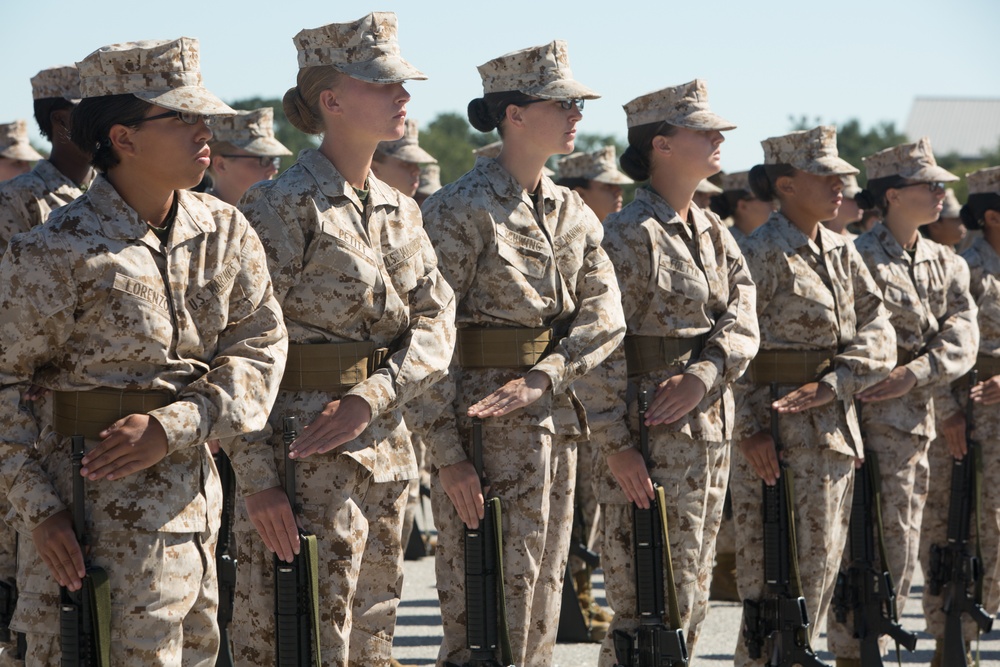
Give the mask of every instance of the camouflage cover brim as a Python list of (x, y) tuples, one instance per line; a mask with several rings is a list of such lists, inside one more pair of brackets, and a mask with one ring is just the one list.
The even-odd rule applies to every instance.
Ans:
[(372, 60), (356, 63), (337, 63), (333, 66), (338, 70), (351, 77), (365, 82), (381, 84), (399, 83), (409, 80), (427, 80), (427, 76), (399, 56), (383, 55)]
[(841, 158), (832, 156), (821, 156), (808, 161), (802, 161), (792, 160), (791, 165), (795, 168), (808, 173), (821, 176), (834, 175), (842, 176), (847, 175), (856, 175), (861, 172), (849, 163)]
[(31, 162), (36, 162), (45, 158), (27, 143), (16, 143), (0, 150), (0, 157), (4, 157), (13, 160), (21, 160)]
[(703, 131), (726, 131), (735, 129), (738, 126), (710, 111), (696, 111), (682, 118), (672, 119), (663, 119), (669, 124), (694, 130)]
[(271, 137), (257, 137), (253, 139), (245, 141), (228, 141), (236, 147), (256, 155), (265, 156), (282, 156), (293, 155), (289, 149), (276, 139)]
[(417, 164), (436, 164), (438, 161), (429, 153), (417, 145), (407, 145), (391, 152), (381, 151), (385, 154), (405, 162)]
[(230, 107), (204, 87), (188, 85), (164, 90), (145, 90), (132, 93), (135, 97), (170, 110), (182, 112), (191, 112), (206, 115), (235, 115), (235, 110)]
[(602, 183), (618, 185), (625, 185), (634, 183), (635, 181), (624, 174), (616, 170), (607, 170), (590, 179), (590, 180)]
[(920, 168), (907, 173), (898, 174), (902, 177), (910, 181), (923, 182), (955, 182), (960, 180), (960, 178), (943, 168), (937, 165), (920, 165)]
[(562, 79), (539, 86), (527, 86), (521, 89), (522, 93), (543, 99), (563, 100), (576, 99), (583, 99), (587, 100), (600, 99), (601, 95), (574, 80), (568, 79)]

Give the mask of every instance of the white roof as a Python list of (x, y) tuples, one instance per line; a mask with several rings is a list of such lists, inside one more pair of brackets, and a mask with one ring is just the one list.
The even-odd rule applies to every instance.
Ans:
[(929, 137), (935, 155), (939, 157), (954, 153), (964, 158), (972, 159), (977, 158), (988, 152), (996, 152), (1000, 146), (1000, 99), (970, 98), (918, 98), (914, 100), (905, 128), (905, 133), (911, 142), (925, 136)]

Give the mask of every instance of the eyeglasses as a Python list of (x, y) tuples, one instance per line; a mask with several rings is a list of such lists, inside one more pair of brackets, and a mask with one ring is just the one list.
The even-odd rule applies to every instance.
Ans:
[(208, 126), (212, 125), (214, 119), (212, 116), (208, 116), (192, 112), (170, 111), (164, 113), (142, 118), (134, 121), (121, 124), (133, 126), (144, 122), (168, 118), (178, 118), (187, 125), (195, 125), (202, 121)]
[(557, 102), (562, 109), (567, 111), (571, 110), (574, 106), (581, 111), (584, 109), (585, 99), (579, 99), (555, 100), (543, 99), (533, 99), (535, 100), (530, 100), (518, 105), (519, 106), (526, 106), (537, 103), (553, 101)]
[(892, 189), (900, 189), (919, 186), (925, 186), (930, 193), (939, 192), (943, 192), (945, 189), (945, 184), (942, 182), (919, 182), (917, 183), (913, 183), (897, 186)]
[(277, 170), (280, 166), (281, 157), (248, 155), (220, 154), (221, 157), (228, 158), (234, 158), (253, 159), (257, 160), (258, 164), (261, 168), (267, 168), (272, 166)]

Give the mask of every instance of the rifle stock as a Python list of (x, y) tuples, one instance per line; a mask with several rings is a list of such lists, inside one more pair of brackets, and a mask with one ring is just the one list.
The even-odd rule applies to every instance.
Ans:
[[(670, 610), (672, 629), (663, 621), (668, 611), (664, 591), (664, 571), (672, 567), (668, 556), (665, 562), (665, 552), (669, 553), (669, 545), (665, 543), (664, 517), (665, 495), (661, 486), (654, 484), (655, 496), (647, 510), (632, 504), (637, 612), (641, 626), (632, 634), (618, 630), (612, 635), (618, 667), (685, 667), (688, 663), (688, 655), (683, 631), (680, 627), (680, 616), (675, 604)], [(645, 424), (645, 415), (648, 408), (648, 392), (641, 391), (638, 401), (640, 448), (644, 460), (649, 461), (648, 428)], [(667, 584), (673, 586), (672, 576)]]
[[(744, 623), (743, 634), (749, 657), (756, 660), (762, 658), (770, 640), (769, 666), (778, 667), (790, 667), (797, 664), (806, 667), (827, 667), (812, 651), (809, 641), (809, 618), (805, 599), (798, 592), (797, 572), (793, 571), (794, 523), (790, 510), (793, 502), (790, 473), (779, 460), (782, 447), (777, 411), (771, 407), (771, 432), (781, 472), (776, 485), (770, 486), (762, 481), (763, 542), (765, 593), (759, 600), (744, 600)], [(778, 399), (777, 385), (771, 384), (771, 404)]]
[(92, 566), (88, 559), (85, 512), (85, 496), (84, 479), (80, 473), (84, 454), (85, 438), (77, 435), (71, 437), (72, 449), (72, 508), (74, 532), (84, 554), (86, 571), (82, 587), (75, 592), (64, 587), (60, 587), (60, 642), (62, 667), (108, 667), (110, 663), (110, 596), (107, 572), (102, 568)]
[[(278, 667), (321, 667), (318, 625), (318, 554), (316, 537), (299, 529), (300, 553), (294, 556), (290, 564), (274, 556), (275, 599), (276, 659)], [(297, 426), (295, 417), (285, 417), (283, 421), (283, 436), (286, 454), (285, 463), (285, 490), (294, 513), (298, 516), (299, 510), (296, 498), (295, 461), (287, 456), (289, 445), (297, 438)]]
[(233, 617), (237, 572), (237, 563), (232, 547), (231, 530), (234, 512), (235, 476), (230, 460), (223, 450), (213, 456), (219, 473), (223, 496), (223, 505), (216, 554), (216, 560), (219, 595), (219, 605), (217, 617), (220, 633), (220, 648), (215, 667), (235, 667), (228, 634), (228, 629)]

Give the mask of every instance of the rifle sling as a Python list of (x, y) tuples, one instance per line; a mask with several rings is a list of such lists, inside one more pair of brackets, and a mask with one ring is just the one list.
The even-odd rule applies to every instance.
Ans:
[(665, 492), (662, 486), (657, 485), (655, 489), (659, 510), (664, 542), (665, 570), (667, 581), (668, 603), (668, 610), (670, 625), (673, 630), (681, 629), (681, 618), (673, 569), (666, 506)]
[[(873, 451), (866, 451), (865, 472), (868, 476), (872, 487), (873, 497), (872, 501), (874, 505), (879, 556), (883, 568), (889, 575), (890, 584), (894, 587), (888, 567), (888, 559), (885, 538), (883, 517), (881, 509), (881, 484), (880, 471), (877, 453)], [(891, 622), (898, 623), (898, 612), (894, 594), (890, 601), (889, 609)], [(897, 664), (901, 665), (901, 654), (899, 641), (895, 639), (895, 645)]]
[(83, 583), (83, 594), (88, 600), (91, 611), (92, 628), (85, 628), (85, 631), (90, 632), (95, 644), (93, 653), (97, 658), (98, 667), (110, 667), (111, 663), (110, 656), (111, 637), (110, 624), (111, 616), (110, 587), (108, 575), (106, 569), (95, 567), (89, 567)]
[[(967, 438), (967, 445), (968, 455), (973, 457), (974, 468), (973, 483), (973, 492), (975, 499), (975, 517), (976, 537), (975, 544), (977, 561), (982, 565), (983, 561), (981, 544), (982, 524), (982, 514), (983, 462), (982, 450), (979, 444)], [(975, 602), (981, 605), (983, 598), (983, 581), (985, 577), (981, 574), (976, 579), (974, 590)], [(975, 662), (976, 667), (980, 666), (981, 641), (983, 633), (977, 623), (977, 642)]]
[[(789, 543), (791, 572), (795, 588), (794, 594), (800, 598), (803, 594), (797, 551), (797, 533), (794, 507), (795, 503), (794, 498), (795, 497), (793, 476), (790, 468), (783, 468), (778, 483), (784, 483), (788, 522)], [(807, 629), (802, 638), (803, 644), (808, 652), (812, 653), (810, 633)]]
[(314, 638), (312, 643), (313, 651), (313, 664), (317, 667), (322, 665), (321, 655), (320, 632), (319, 589), (319, 583), (318, 564), (319, 560), (317, 535), (300, 535), (300, 539), (304, 548), (302, 552), (305, 558), (305, 565), (307, 569), (309, 580), (310, 611), (312, 630)]

